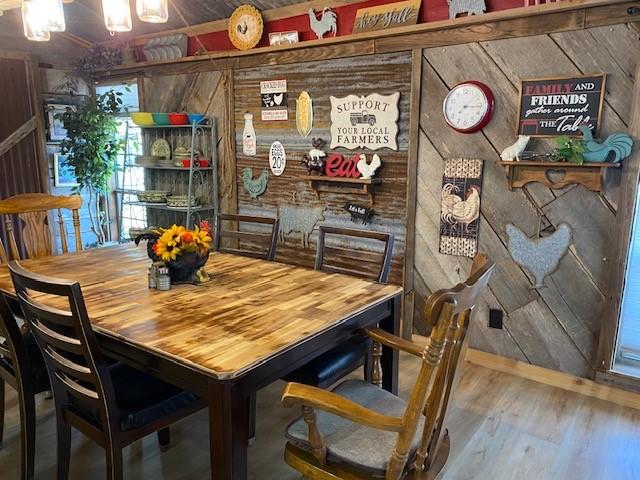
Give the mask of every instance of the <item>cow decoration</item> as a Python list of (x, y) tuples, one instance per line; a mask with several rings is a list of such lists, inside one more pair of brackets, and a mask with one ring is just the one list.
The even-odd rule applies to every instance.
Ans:
[(324, 175), (326, 153), (322, 150), (326, 143), (322, 138), (312, 138), (312, 144), (313, 148), (302, 158), (301, 162), (307, 169), (307, 174), (309, 175), (315, 171), (320, 175)]

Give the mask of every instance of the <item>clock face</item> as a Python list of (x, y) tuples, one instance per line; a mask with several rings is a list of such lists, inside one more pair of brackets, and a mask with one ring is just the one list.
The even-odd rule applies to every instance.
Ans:
[(232, 15), (229, 21), (228, 30), (229, 36), (234, 46), (241, 50), (249, 49), (255, 47), (261, 39), (263, 32), (263, 20), (261, 14), (256, 8), (249, 5), (244, 5), (237, 8)]
[(451, 127), (460, 132), (465, 133), (472, 133), (477, 131), (487, 125), (493, 115), (494, 103), (494, 99), (490, 89), (485, 85), (479, 82), (469, 81), (460, 84), (454, 87), (449, 93), (445, 99), (443, 105), (443, 113), (446, 121)]

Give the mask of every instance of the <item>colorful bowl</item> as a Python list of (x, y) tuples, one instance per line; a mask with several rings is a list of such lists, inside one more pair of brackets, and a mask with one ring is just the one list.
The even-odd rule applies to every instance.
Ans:
[(189, 124), (189, 118), (187, 114), (185, 113), (170, 113), (168, 114), (171, 125), (185, 125)]
[(153, 113), (152, 115), (155, 125), (165, 126), (166, 125), (170, 125), (169, 114), (167, 113)]
[(204, 114), (188, 114), (189, 123), (192, 124), (194, 123), (199, 124), (204, 122), (205, 118), (206, 118)]
[(130, 115), (133, 122), (137, 125), (143, 127), (149, 127), (154, 126), (154, 122), (153, 115), (147, 112), (132, 112)]

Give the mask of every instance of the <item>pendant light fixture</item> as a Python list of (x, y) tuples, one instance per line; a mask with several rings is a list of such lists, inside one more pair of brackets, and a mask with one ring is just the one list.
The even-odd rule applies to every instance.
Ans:
[(31, 0), (41, 12), (45, 20), (45, 29), (51, 32), (63, 32), (66, 28), (63, 4), (63, 0)]
[(23, 23), (24, 34), (27, 39), (33, 41), (50, 41), (50, 32), (45, 28), (47, 23), (43, 12), (37, 2), (27, 1), (26, 0), (22, 2), (21, 10)]
[(151, 23), (165, 23), (168, 19), (168, 0), (136, 0), (136, 9), (138, 17), (141, 21)]
[(126, 32), (132, 30), (131, 10), (130, 9), (129, 0), (102, 0), (103, 14), (106, 27), (110, 32)]

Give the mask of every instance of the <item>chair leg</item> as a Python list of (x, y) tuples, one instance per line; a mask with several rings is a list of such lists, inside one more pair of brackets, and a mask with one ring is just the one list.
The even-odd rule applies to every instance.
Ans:
[(165, 452), (169, 449), (171, 441), (170, 431), (170, 427), (165, 427), (157, 432), (158, 440), (161, 452)]
[(34, 476), (35, 440), (35, 422), (36, 418), (35, 409), (35, 397), (20, 390), (19, 394), (20, 410), (21, 432), (21, 458), (22, 480), (33, 480)]
[(257, 393), (255, 392), (250, 395), (248, 404), (249, 408), (249, 432), (248, 430), (249, 445), (252, 445), (254, 443), (256, 434), (256, 419), (257, 397)]
[(107, 457), (106, 456), (107, 468), (107, 480), (123, 480), (123, 455), (122, 448), (119, 444), (117, 445), (112, 444), (107, 446), (105, 450)]
[(5, 384), (4, 380), (0, 377), (0, 449), (2, 448), (3, 440), (4, 425), (5, 409)]
[(57, 480), (68, 480), (69, 474), (71, 443), (71, 427), (64, 419), (61, 411), (57, 409), (56, 415), (57, 417)]

